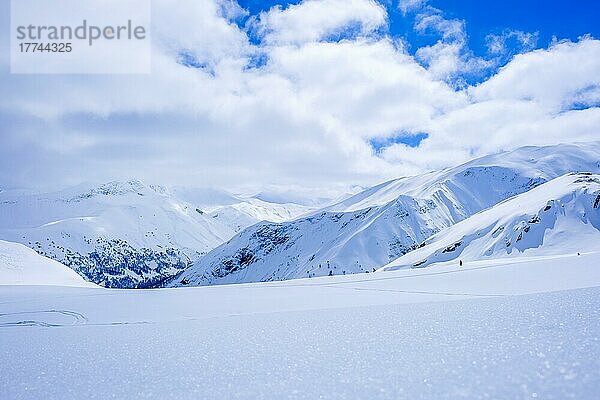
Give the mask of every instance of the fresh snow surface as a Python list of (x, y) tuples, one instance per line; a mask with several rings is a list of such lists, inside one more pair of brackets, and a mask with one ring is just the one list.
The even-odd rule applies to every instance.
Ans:
[(39, 255), (34, 251), (23, 245), (0, 240), (0, 285), (53, 285), (64, 286), (97, 287), (94, 284), (87, 282), (73, 270), (55, 261)]
[(446, 229), (426, 240), (421, 247), (395, 260), (382, 269), (389, 270), (404, 268), (425, 267), (434, 263), (456, 260), (468, 261), (493, 258), (506, 257), (549, 255), (581, 252), (600, 251), (600, 174), (572, 173), (552, 180), (527, 192), (500, 203), (491, 208), (476, 214)]
[(172, 289), (126, 290), (31, 286), (0, 286), (0, 399), (95, 399), (118, 398), (183, 399), (457, 399), (595, 399), (600, 389), (600, 282), (599, 253), (542, 257), (471, 262), (460, 268), (455, 265), (441, 265), (428, 268), (280, 282)]
[(374, 270), (414, 250), (429, 237), (475, 214), (511, 197), (524, 193), (566, 173), (582, 171), (600, 173), (600, 141), (587, 144), (561, 145), (542, 147), (527, 147), (497, 155), (483, 157), (457, 167), (414, 177), (395, 180), (376, 186), (335, 205), (301, 218), (278, 224), (264, 222), (251, 226), (198, 260), (191, 267), (166, 283), (171, 286), (227, 284), (233, 283), (283, 280), (308, 277), (360, 273)]

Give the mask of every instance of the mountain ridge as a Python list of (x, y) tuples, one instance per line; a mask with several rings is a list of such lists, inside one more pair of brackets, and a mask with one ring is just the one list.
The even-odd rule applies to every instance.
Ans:
[(166, 284), (172, 286), (222, 284), (290, 279), (329, 275), (370, 272), (415, 249), (428, 237), (477, 213), (513, 196), (526, 192), (554, 178), (569, 172), (582, 170), (600, 172), (600, 141), (587, 144), (576, 144), (521, 148), (513, 151), (482, 157), (455, 167), (414, 177), (397, 179), (375, 186), (334, 205), (297, 219), (279, 224), (260, 223), (246, 229), (210, 252)]
[(600, 175), (588, 173), (570, 173), (554, 179), (529, 191), (501, 202), (493, 207), (476, 214), (450, 227), (427, 239), (420, 248), (397, 259), (381, 268), (381, 272), (406, 268), (426, 267), (435, 263), (455, 261), (459, 258), (462, 262), (509, 257), (515, 254), (522, 256), (554, 255), (566, 253), (577, 253), (600, 250)]
[(174, 190), (158, 185), (147, 185), (138, 180), (127, 180), (95, 185), (84, 184), (54, 192), (44, 193), (7, 192), (0, 195), (0, 238), (24, 244), (35, 250), (41, 255), (54, 259), (74, 269), (87, 279), (107, 287), (126, 288), (152, 287), (189, 266), (203, 254), (225, 241), (242, 229), (259, 221), (259, 217), (272, 218), (278, 221), (307, 211), (302, 206), (274, 204), (252, 200), (243, 208), (246, 200), (231, 196), (229, 204), (223, 205), (212, 211), (204, 211), (206, 204), (181, 200)]

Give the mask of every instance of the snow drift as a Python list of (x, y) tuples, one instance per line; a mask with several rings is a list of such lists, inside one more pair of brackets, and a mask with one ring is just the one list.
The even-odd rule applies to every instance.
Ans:
[(34, 251), (23, 245), (0, 240), (0, 285), (47, 285), (64, 286), (95, 287), (96, 285), (86, 281), (74, 271), (66, 266), (48, 258), (39, 255)]

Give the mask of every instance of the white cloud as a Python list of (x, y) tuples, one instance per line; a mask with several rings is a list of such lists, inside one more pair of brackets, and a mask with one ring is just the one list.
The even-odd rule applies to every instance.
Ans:
[(464, 85), (461, 79), (456, 78), (462, 74), (476, 74), (493, 66), (493, 61), (474, 56), (468, 48), (467, 41), (467, 35), (464, 21), (459, 19), (451, 19), (445, 18), (442, 11), (429, 5), (421, 8), (416, 16), (414, 28), (419, 34), (432, 33), (439, 35), (439, 39), (435, 44), (419, 48), (416, 52), (416, 59), (426, 67), (434, 79), (439, 79), (450, 82), (459, 87)]
[[(434, 29), (445, 39), (410, 56), (396, 40), (367, 33), (385, 26), (385, 16), (374, 2), (362, 1), (349, 11), (332, 1), (309, 1), (285, 10), (272, 9), (268, 45), (252, 46), (245, 32), (229, 20), (242, 11), (224, 11), (222, 1), (189, 2), (175, 8), (166, 1), (157, 2), (153, 13), (156, 29), (151, 76), (86, 75), (24, 76), (6, 74), (7, 61), (2, 59), (0, 113), (0, 184), (21, 186), (75, 183), (85, 180), (107, 180), (134, 177), (156, 182), (254, 188), (287, 185), (333, 189), (353, 184), (369, 185), (393, 177), (451, 165), (481, 154), (522, 145), (587, 140), (598, 138), (600, 89), (600, 42), (587, 37), (575, 43), (565, 42), (517, 56), (491, 78), (477, 86), (456, 90), (446, 82), (447, 75), (471, 68), (479, 59), (469, 56), (462, 41), (465, 25), (437, 18), (421, 19), (422, 29)], [(376, 155), (367, 142), (372, 137), (395, 137), (404, 132), (424, 132), (430, 134), (417, 149), (395, 144)], [(212, 65), (213, 73), (179, 65), (174, 53), (184, 48)], [(317, 41), (352, 23), (359, 17), (363, 32), (354, 39), (337, 42)], [(249, 56), (262, 51), (269, 61), (261, 68), (246, 68)], [(316, 17), (301, 7), (318, 7)], [(317, 34), (303, 30), (303, 19)], [(587, 110), (570, 110), (575, 103)]]
[(419, 48), (415, 54), (417, 59), (426, 66), (429, 73), (436, 79), (451, 81), (459, 74), (471, 73), (476, 74), (492, 66), (494, 62), (473, 56), (469, 51), (465, 49), (465, 44), (462, 42), (448, 42), (439, 41), (433, 45)]
[(402, 13), (406, 15), (407, 13), (412, 12), (419, 9), (425, 5), (427, 1), (428, 0), (400, 0), (398, 6)]
[(589, 38), (585, 38), (578, 42), (563, 42), (552, 45), (549, 49), (533, 51), (515, 56), (511, 62), (501, 69), (499, 73), (470, 91), (477, 100), (503, 99), (522, 100), (527, 100), (539, 103), (551, 111), (557, 111), (569, 106), (583, 93), (587, 91), (594, 92), (591, 88), (600, 86), (600, 41)]
[(321, 39), (331, 35), (342, 33), (346, 29), (351, 28), (358, 29), (359, 33), (364, 35), (374, 31), (386, 24), (387, 14), (384, 8), (373, 0), (306, 0), (297, 5), (291, 5), (284, 9), (278, 6), (274, 7), (270, 11), (261, 13), (255, 24), (255, 28), (258, 34), (263, 37), (264, 41), (271, 44), (300, 44)]
[(488, 50), (491, 54), (503, 54), (508, 53), (507, 42), (514, 41), (515, 50), (514, 48), (513, 51), (520, 52), (524, 52), (533, 50), (537, 44), (539, 34), (537, 32), (533, 33), (516, 30), (506, 30), (499, 34), (490, 34), (486, 36), (486, 43)]
[(226, 58), (234, 58), (244, 57), (248, 51), (248, 38), (230, 19), (237, 18), (245, 12), (235, 3), (230, 0), (181, 0), (175, 7), (172, 1), (164, 0), (153, 0), (153, 20), (152, 27), (153, 41), (164, 49), (174, 52), (184, 49), (190, 51), (202, 62), (206, 62), (214, 65)]
[(455, 19), (448, 19), (444, 18), (440, 10), (428, 6), (425, 11), (417, 16), (415, 24), (415, 30), (422, 33), (429, 31), (433, 31), (441, 34), (443, 40), (450, 40), (463, 42), (466, 37), (465, 28), (465, 24), (463, 20)]
[[(459, 161), (475, 156), (525, 145), (597, 140), (600, 115), (598, 90), (600, 78), (596, 72), (600, 66), (600, 42), (588, 38), (575, 43), (567, 42), (557, 44), (546, 50), (539, 50), (517, 56), (494, 76), (477, 86), (468, 88), (469, 103), (432, 119), (429, 126), (430, 137), (416, 150), (397, 145), (382, 154), (389, 162), (409, 164), (416, 169), (438, 168), (448, 164), (450, 160)], [(592, 108), (581, 110), (571, 110), (569, 106), (577, 102)]]

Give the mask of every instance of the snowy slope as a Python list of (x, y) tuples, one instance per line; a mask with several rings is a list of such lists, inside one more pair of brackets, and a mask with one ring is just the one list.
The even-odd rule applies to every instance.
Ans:
[(600, 251), (600, 174), (572, 173), (558, 178), (470, 217), (446, 229), (426, 240), (421, 247), (405, 255), (385, 266), (382, 270), (392, 270), (410, 267), (424, 267), (434, 263), (459, 259), (464, 262), (490, 258), (525, 256), (539, 256)]
[[(40, 253), (71, 267), (89, 280), (108, 287), (147, 287), (155, 285), (187, 267), (200, 256), (232, 237), (236, 232), (259, 221), (259, 217), (277, 216), (277, 222), (286, 215), (294, 216), (304, 210), (285, 205), (264, 203), (256, 204), (225, 194), (204, 193), (200, 190), (183, 192), (184, 201), (166, 187), (146, 184), (134, 180), (126, 182), (113, 182), (99, 186), (83, 185), (54, 193), (32, 194), (0, 192), (0, 238), (25, 244)], [(203, 207), (215, 207), (215, 203), (242, 210), (234, 214), (205, 212)], [(275, 210), (269, 214), (270, 206)]]
[(440, 171), (435, 171), (421, 175), (393, 180), (373, 187), (327, 208), (327, 211), (348, 212), (387, 204), (402, 195), (418, 198), (429, 197), (445, 189), (448, 195), (454, 194), (461, 203), (471, 203), (476, 207), (492, 202), (498, 198), (506, 198), (508, 192), (520, 193), (527, 190), (530, 186), (534, 186), (570, 172), (600, 172), (600, 141), (576, 144), (563, 144), (551, 146), (525, 146), (509, 152), (503, 152), (478, 158), (458, 166)]
[(503, 264), (476, 261), (462, 268), (453, 265), (388, 272), (265, 283), (154, 290), (117, 290), (48, 287), (0, 286), (0, 352), (3, 368), (0, 377), (0, 393), (3, 399), (132, 399), (458, 399), (596, 399), (600, 384), (600, 272), (597, 253), (537, 259), (504, 260)]
[(428, 237), (474, 214), (510, 197), (527, 191), (547, 181), (572, 171), (585, 171), (600, 172), (600, 142), (586, 144), (539, 147), (526, 147), (510, 152), (480, 158), (454, 168), (413, 177), (395, 180), (373, 187), (337, 204), (305, 217), (281, 224), (261, 223), (247, 229), (212, 251), (171, 281), (170, 285), (199, 285), (277, 280), (372, 271), (413, 250)]
[(96, 287), (96, 285), (86, 281), (73, 270), (53, 260), (39, 255), (34, 251), (23, 245), (16, 243), (8, 242), (0, 240), (0, 285), (50, 285), (67, 286), (90, 287)]
[(254, 224), (261, 221), (266, 221), (279, 223), (290, 220), (308, 213), (315, 210), (311, 207), (290, 203), (284, 203), (280, 204), (267, 202), (256, 198), (238, 198), (236, 202), (231, 204), (214, 207), (207, 207), (207, 215), (237, 233)]
[(190, 204), (194, 204), (199, 210), (229, 227), (237, 233), (241, 230), (260, 221), (281, 222), (295, 218), (313, 211), (317, 208), (292, 202), (288, 199), (281, 197), (271, 201), (261, 199), (259, 195), (252, 196), (246, 195), (235, 195), (222, 190), (207, 188), (175, 187), (169, 190), (173, 196)]

